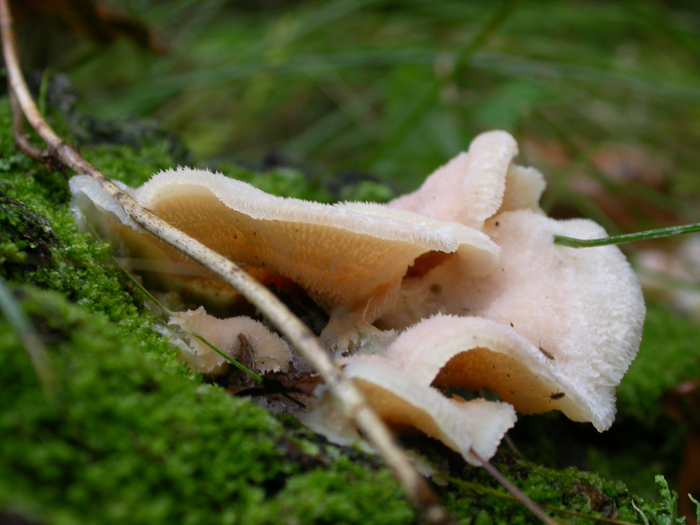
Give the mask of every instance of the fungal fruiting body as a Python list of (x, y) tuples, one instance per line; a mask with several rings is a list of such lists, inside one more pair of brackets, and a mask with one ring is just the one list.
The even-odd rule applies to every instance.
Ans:
[[(288, 345), (284, 339), (270, 331), (260, 322), (245, 316), (238, 316), (225, 319), (219, 319), (206, 313), (202, 306), (197, 309), (173, 313), (168, 324), (177, 326), (194, 337), (189, 338), (189, 349), (185, 349), (183, 357), (195, 370), (212, 375), (222, 372), (227, 363), (224, 357), (212, 350), (210, 344), (237, 361), (245, 345), (251, 347), (254, 353), (252, 367), (262, 373), (288, 371), (292, 356)], [(198, 337), (205, 339), (209, 345), (204, 343)]]
[[(330, 334), (324, 334), (324, 339), (333, 343), (354, 325), (362, 325), (366, 332), (374, 320), (396, 303), (403, 276), (417, 259), (433, 254), (455, 254), (464, 272), (470, 275), (486, 275), (496, 266), (500, 249), (481, 231), (453, 222), (434, 220), (417, 214), (376, 204), (350, 203), (327, 205), (269, 195), (243, 182), (205, 171), (181, 169), (159, 173), (137, 190), (128, 190), (140, 204), (206, 245), (238, 263), (265, 282), (292, 282), (331, 314)], [(81, 220), (93, 223), (104, 237), (125, 248), (130, 258), (138, 263), (152, 284), (162, 287), (174, 287), (189, 297), (207, 296), (207, 300), (224, 301), (236, 294), (211, 274), (166, 244), (140, 230), (96, 183), (87, 177), (74, 177), (71, 181), (75, 207)]]
[[(639, 348), (644, 309), (640, 286), (622, 253), (614, 246), (579, 250), (553, 245), (554, 234), (590, 239), (606, 233), (590, 220), (559, 221), (548, 218), (537, 205), (546, 183), (537, 170), (512, 164), (518, 146), (508, 133), (496, 131), (477, 136), (469, 149), (433, 173), (419, 189), (386, 205), (353, 203), (326, 205), (268, 195), (245, 183), (200, 170), (180, 169), (159, 173), (137, 190), (127, 189), (138, 202), (178, 228), (250, 270), (262, 282), (306, 295), (329, 314), (330, 320), (320, 337), (346, 362), (346, 370), (377, 411), (391, 425), (399, 429), (411, 427), (445, 443), (476, 465), (475, 455), (488, 460), (515, 419), (515, 411), (534, 414), (558, 409), (575, 421), (590, 421), (599, 431), (610, 427), (614, 418), (615, 389)], [(208, 307), (224, 309), (236, 301), (236, 294), (185, 257), (139, 229), (109, 197), (86, 176), (70, 180), (78, 221), (88, 221), (133, 260), (147, 262), (143, 277), (158, 287), (172, 286), (189, 299), (207, 295)], [(341, 420), (321, 387), (312, 410), (303, 417), (309, 426), (341, 442), (359, 436)], [(283, 372), (289, 359), (284, 341), (278, 338), (256, 345), (260, 360)], [(503, 401), (445, 399), (438, 388), (477, 390), (485, 387), (497, 393)], [(267, 328), (236, 322), (232, 330), (246, 336)], [(225, 329), (207, 322), (214, 339)]]

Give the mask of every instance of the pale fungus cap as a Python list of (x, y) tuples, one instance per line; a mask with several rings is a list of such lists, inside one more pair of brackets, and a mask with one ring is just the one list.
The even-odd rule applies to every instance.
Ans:
[[(340, 306), (350, 312), (362, 312), (363, 320), (371, 322), (394, 302), (403, 276), (419, 257), (435, 252), (458, 254), (463, 271), (470, 275), (486, 275), (497, 265), (499, 248), (483, 232), (455, 223), (433, 220), (408, 211), (393, 209), (377, 204), (347, 203), (328, 205), (269, 195), (246, 183), (205, 171), (180, 168), (156, 174), (150, 181), (131, 193), (140, 204), (221, 254), (246, 267), (288, 278), (300, 286), (319, 304), (330, 311)], [(116, 237), (134, 257), (161, 260), (174, 272), (188, 264), (188, 259), (149, 235), (139, 234), (134, 224), (96, 183), (87, 177), (73, 177), (70, 182), (76, 209), (92, 222), (102, 222), (103, 232), (111, 241)], [(202, 272), (193, 268), (195, 275), (207, 275)]]
[(513, 405), (518, 412), (526, 414), (540, 413), (558, 409), (574, 420), (600, 422), (600, 415), (592, 412), (587, 397), (588, 393), (581, 383), (563, 373), (555, 355), (533, 344), (510, 327), (484, 318), (438, 315), (423, 321), (403, 332), (381, 357), (385, 362), (413, 376), (420, 384), (475, 391), (485, 387), (499, 394), (501, 399)]
[(480, 135), (473, 140), (468, 151), (460, 154), (429, 176), (421, 187), (413, 193), (397, 198), (389, 203), (389, 207), (413, 211), (430, 218), (461, 223), (476, 228), (481, 228), (485, 220), (495, 214), (501, 206), (506, 185), (506, 176), (512, 160), (518, 151), (517, 144), (511, 135), (503, 131), (491, 131)]
[[(410, 429), (418, 430), (427, 436), (440, 441), (450, 448), (459, 453), (470, 463), (477, 466), (482, 463), (470, 452), (475, 451), (481, 459), (488, 460), (493, 456), (506, 431), (514, 425), (516, 417), (513, 407), (509, 404), (478, 399), (467, 402), (458, 398), (449, 399), (436, 390), (415, 380), (411, 376), (379, 359), (357, 357), (343, 369), (347, 376), (353, 380), (377, 414), (391, 427), (399, 431)], [(359, 440), (359, 435), (352, 425), (338, 413), (328, 393), (324, 389), (313, 403), (312, 410), (302, 416), (302, 422), (310, 428), (337, 443), (346, 444)]]
[[(494, 131), (476, 137), (469, 149), (433, 173), (418, 190), (386, 205), (355, 203), (327, 205), (268, 195), (245, 183), (200, 170), (180, 169), (159, 173), (137, 190), (128, 190), (138, 202), (178, 228), (236, 262), (267, 284), (279, 277), (294, 282), (331, 314), (322, 339), (330, 348), (349, 349), (358, 341), (349, 339), (333, 344), (352, 333), (369, 341), (355, 346), (365, 354), (348, 357), (346, 370), (381, 417), (396, 429), (415, 429), (459, 452), (469, 463), (478, 464), (471, 451), (488, 460), (515, 419), (514, 408), (525, 414), (559, 410), (575, 421), (590, 421), (600, 432), (611, 426), (615, 412), (615, 389), (639, 349), (645, 308), (639, 284), (623, 254), (615, 246), (575, 249), (554, 245), (554, 234), (587, 239), (605, 236), (605, 230), (590, 220), (559, 221), (548, 218), (538, 206), (546, 182), (537, 170), (512, 164), (518, 146), (508, 132)], [(99, 186), (86, 176), (70, 179), (77, 217), (86, 220), (133, 257), (156, 261), (160, 272), (188, 274), (175, 287), (209, 286), (220, 281), (185, 257), (139, 229)], [(226, 325), (198, 311), (178, 314), (172, 322), (202, 331), (225, 345), (242, 333), (267, 361), (261, 361), (261, 371), (284, 370), (290, 354), (285, 342), (251, 319), (239, 318)], [(357, 439), (357, 431), (335, 410), (328, 394), (320, 392), (313, 410), (304, 416), (306, 424), (337, 443)], [(474, 390), (487, 388), (498, 393), (504, 402), (450, 400), (435, 387)], [(222, 363), (197, 347), (193, 367), (215, 371)], [(232, 293), (219, 283), (218, 294)]]
[(546, 187), (546, 183), (543, 176), (537, 169), (530, 167), (524, 167), (512, 164), (508, 168), (506, 175), (506, 183), (502, 202), (498, 212), (512, 211), (520, 209), (528, 209), (541, 212), (539, 205), (539, 200)]
[[(404, 285), (397, 308), (379, 321), (384, 328), (400, 329), (418, 323), (399, 337), (388, 350), (392, 360), (400, 360), (401, 347), (410, 348), (417, 361), (414, 368), (427, 375), (423, 381), (435, 381), (442, 365), (463, 351), (479, 350), (479, 363), (472, 357), (462, 357), (463, 386), (454, 368), (443, 373), (446, 386), (491, 387), (525, 414), (561, 408), (572, 420), (591, 421), (598, 430), (608, 429), (614, 418), (615, 389), (639, 349), (645, 310), (641, 289), (629, 264), (616, 246), (580, 249), (557, 246), (553, 244), (553, 234), (584, 238), (596, 238), (606, 235), (601, 227), (589, 220), (556, 221), (529, 210), (500, 213), (486, 223), (485, 230), (502, 248), (500, 267), (487, 277), (478, 279), (469, 278), (460, 273), (455, 261), (449, 261)], [(495, 388), (485, 376), (478, 381), (473, 379), (474, 367), (484, 367), (490, 360), (494, 375), (514, 366), (513, 359), (546, 382), (533, 393), (542, 403), (536, 403), (523, 388)], [(507, 353), (502, 343), (471, 343), (496, 334), (502, 339), (518, 333), (520, 343), (509, 342)], [(500, 327), (490, 323), (477, 330), (480, 320), (496, 321)], [(453, 316), (421, 320), (439, 313)], [(506, 361), (494, 353), (507, 354), (511, 360)], [(425, 363), (418, 357), (432, 355)], [(519, 371), (512, 379), (523, 380)], [(431, 368), (426, 362), (438, 363)], [(445, 357), (434, 358), (436, 352)]]
[[(238, 361), (243, 345), (248, 345), (252, 352), (253, 368), (261, 373), (276, 372), (286, 372), (292, 359), (292, 355), (286, 341), (272, 332), (261, 323), (248, 317), (240, 316), (224, 319), (219, 319), (206, 313), (202, 306), (197, 309), (174, 313), (169, 320), (168, 325), (177, 325), (188, 334), (201, 337), (227, 355)], [(224, 371), (228, 364), (225, 359), (196, 337), (190, 337), (188, 342), (191, 351), (182, 352), (182, 356), (193, 369), (209, 375), (216, 375)]]

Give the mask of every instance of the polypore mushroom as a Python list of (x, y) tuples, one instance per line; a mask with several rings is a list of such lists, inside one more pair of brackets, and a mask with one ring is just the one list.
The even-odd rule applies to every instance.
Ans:
[[(501, 248), (501, 263), (495, 271), (483, 278), (471, 278), (462, 274), (454, 261), (448, 261), (419, 277), (405, 280), (397, 308), (378, 321), (381, 327), (399, 329), (411, 326), (387, 351), (391, 360), (414, 359), (414, 368), (425, 375), (424, 383), (434, 382), (447, 386), (490, 387), (524, 413), (561, 409), (574, 420), (591, 422), (600, 430), (608, 429), (614, 418), (614, 391), (638, 350), (645, 309), (640, 287), (630, 265), (617, 247), (611, 246), (579, 250), (553, 245), (554, 234), (582, 238), (604, 237), (604, 229), (589, 220), (556, 221), (529, 209), (500, 213), (486, 222), (484, 229)], [(525, 373), (543, 380), (542, 386), (521, 388)], [(474, 317), (495, 321), (502, 326), (498, 330), (492, 324), (479, 329), (474, 328)], [(525, 338), (517, 344), (505, 341), (515, 333)], [(459, 316), (422, 320), (437, 313)], [(497, 342), (474, 344), (487, 336)], [(491, 366), (490, 377), (481, 369)], [(510, 378), (501, 377), (506, 369)]]
[(535, 169), (512, 166), (511, 161), (518, 151), (517, 144), (511, 135), (503, 131), (492, 131), (480, 135), (472, 141), (468, 152), (460, 154), (430, 175), (419, 189), (414, 192), (391, 201), (389, 207), (413, 211), (430, 218), (456, 222), (480, 229), (486, 219), (494, 215), (502, 205), (506, 194), (507, 209), (536, 207), (544, 187), (544, 179)]
[[(365, 356), (354, 358), (345, 368), (346, 375), (353, 380), (378, 415), (391, 427), (397, 430), (415, 429), (432, 438), (440, 441), (463, 456), (472, 465), (481, 465), (481, 461), (473, 455), (472, 450), (479, 458), (488, 459), (492, 457), (505, 433), (516, 421), (515, 411), (509, 404), (478, 399), (467, 401), (457, 398), (448, 399), (436, 390), (416, 380), (411, 376), (379, 359)], [(329, 395), (322, 389), (313, 405), (313, 410), (302, 416), (302, 421), (310, 428), (339, 444), (348, 444), (361, 438), (350, 422), (338, 412)]]
[[(477, 137), (468, 150), (432, 174), (421, 188), (386, 205), (350, 203), (327, 205), (275, 197), (218, 174), (188, 169), (159, 173), (138, 190), (128, 190), (142, 204), (172, 224), (245, 267), (265, 283), (302, 290), (332, 315), (322, 335), (330, 347), (349, 348), (362, 332), (371, 334), (362, 354), (348, 358), (346, 370), (383, 418), (397, 428), (413, 427), (444, 443), (474, 463), (470, 450), (487, 460), (514, 419), (511, 405), (480, 400), (465, 403), (444, 397), (434, 386), (471, 389), (490, 388), (524, 414), (557, 409), (576, 421), (591, 421), (600, 431), (609, 427), (614, 417), (614, 390), (638, 350), (644, 313), (641, 290), (627, 261), (615, 246), (578, 250), (553, 245), (554, 234), (589, 239), (606, 233), (590, 220), (557, 221), (547, 218), (537, 204), (546, 184), (540, 172), (512, 164), (518, 145), (506, 132), (490, 132)], [(190, 273), (177, 284), (181, 290), (194, 285), (219, 286), (218, 293), (230, 293), (213, 276), (164, 244), (141, 231), (91, 179), (77, 176), (70, 181), (78, 216), (96, 225), (108, 239), (116, 241), (134, 258), (156, 260), (160, 271)], [(306, 422), (337, 441), (357, 436), (352, 428), (338, 420), (327, 396), (321, 395)]]
[[(402, 279), (418, 259), (426, 269), (440, 260), (439, 254), (455, 254), (466, 275), (486, 275), (497, 265), (499, 249), (484, 233), (457, 223), (433, 220), (412, 212), (389, 208), (378, 204), (348, 203), (328, 205), (269, 195), (243, 182), (205, 171), (182, 168), (159, 173), (137, 190), (129, 190), (140, 204), (206, 245), (265, 278), (283, 278), (299, 286), (318, 304), (327, 309), (332, 316), (325, 340), (332, 340), (354, 325), (366, 327), (396, 302)], [(224, 290), (216, 279), (176, 251), (138, 228), (97, 184), (87, 177), (73, 177), (70, 185), (78, 215), (98, 227), (105, 237), (120, 244), (133, 258), (149, 261), (157, 266), (156, 281), (171, 280), (180, 275), (180, 289), (192, 284), (212, 283)]]
[(176, 325), (192, 336), (189, 340), (189, 350), (183, 351), (183, 356), (194, 369), (209, 375), (220, 374), (226, 367), (228, 361), (195, 336), (200, 337), (224, 353), (237, 360), (244, 346), (251, 347), (254, 369), (263, 373), (288, 371), (292, 356), (287, 342), (277, 335), (271, 332), (261, 323), (248, 317), (240, 316), (224, 319), (219, 319), (206, 313), (203, 307), (183, 312), (174, 312), (169, 321), (169, 325)]

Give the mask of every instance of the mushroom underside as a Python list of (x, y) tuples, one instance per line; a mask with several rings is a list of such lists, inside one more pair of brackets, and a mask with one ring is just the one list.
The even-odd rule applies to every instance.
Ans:
[[(167, 222), (250, 271), (265, 284), (278, 284), (286, 279), (298, 286), (326, 311), (342, 308), (349, 312), (361, 312), (363, 320), (370, 323), (395, 303), (402, 278), (416, 262), (431, 254), (458, 253), (465, 272), (472, 274), (488, 273), (498, 260), (498, 247), (483, 233), (460, 225), (427, 220), (414, 213), (367, 204), (326, 205), (270, 196), (243, 183), (220, 175), (193, 170), (159, 173), (142, 188), (130, 191), (141, 203)], [(236, 298), (236, 293), (212, 274), (164, 243), (136, 227), (109, 196), (87, 177), (74, 177), (71, 181), (75, 209), (82, 222), (91, 224), (108, 240), (112, 241), (155, 286), (173, 288), (197, 297), (204, 288), (223, 303)], [(238, 193), (247, 193), (260, 203), (242, 202)]]
[[(371, 360), (354, 360), (345, 369), (347, 376), (353, 380), (377, 414), (396, 431), (416, 430), (429, 437), (440, 441), (463, 456), (470, 463), (478, 466), (482, 463), (470, 452), (475, 451), (480, 458), (487, 460), (492, 457), (505, 433), (515, 423), (516, 417), (513, 407), (505, 403), (493, 402), (480, 399), (466, 401), (456, 398), (448, 399), (436, 389), (419, 383), (401, 371), (384, 363)], [(339, 415), (327, 392), (323, 391), (315, 401), (309, 413), (302, 415), (302, 421), (312, 429), (339, 443), (348, 443), (358, 440), (359, 436), (354, 428)]]

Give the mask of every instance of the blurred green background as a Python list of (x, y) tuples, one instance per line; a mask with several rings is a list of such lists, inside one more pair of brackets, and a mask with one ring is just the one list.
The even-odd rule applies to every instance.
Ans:
[[(315, 176), (341, 178), (349, 173), (368, 173), (403, 191), (417, 187), (427, 174), (467, 147), (477, 133), (494, 128), (509, 130), (521, 145), (520, 163), (541, 168), (550, 183), (543, 205), (558, 215), (590, 215), (614, 233), (671, 223), (700, 221), (700, 175), (700, 6), (697, 2), (625, 1), (521, 1), (483, 2), (451, 0), (335, 0), (331, 1), (125, 0), (108, 4), (149, 33), (147, 38), (126, 29), (120, 39), (82, 26), (76, 16), (58, 23), (55, 15), (19, 17), (26, 67), (66, 72), (77, 88), (83, 110), (98, 118), (155, 117), (180, 138), (199, 163), (233, 160), (256, 166), (280, 160), (300, 166)], [(54, 0), (69, 5), (79, 0)]]

